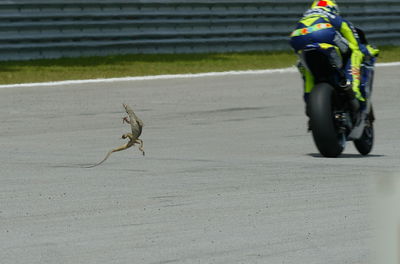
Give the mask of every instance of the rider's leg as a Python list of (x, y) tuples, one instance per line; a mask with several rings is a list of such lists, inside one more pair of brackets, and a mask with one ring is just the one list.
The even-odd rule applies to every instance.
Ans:
[(363, 55), (361, 51), (357, 50), (358, 51), (353, 51), (351, 55), (350, 64), (348, 67), (347, 71), (349, 75), (350, 79), (352, 83), (352, 89), (355, 95), (355, 98), (359, 100), (361, 102), (359, 103), (365, 102), (365, 99), (360, 89), (361, 79), (361, 64), (363, 59)]
[[(304, 91), (303, 96), (305, 103), (305, 112), (308, 118), (309, 117), (310, 117), (308, 104), (309, 96), (314, 86), (314, 78), (310, 71), (305, 68), (301, 63), (298, 63), (297, 68), (298, 66), (299, 71), (301, 74), (303, 79), (304, 85)], [(308, 121), (307, 128), (308, 131), (311, 131), (311, 128), (310, 121)]]
[(306, 104), (308, 103), (308, 99), (311, 92), (314, 86), (314, 78), (310, 71), (300, 63), (298, 63), (297, 67), (302, 76), (304, 84), (304, 100)]
[(360, 81), (361, 77), (359, 73), (359, 69), (355, 69), (353, 64), (351, 60), (349, 60), (346, 66), (345, 73), (346, 73), (346, 77), (349, 81), (349, 84), (345, 87), (343, 87), (343, 91), (346, 93), (348, 100), (350, 106), (353, 114), (353, 116), (356, 121), (360, 109), (363, 109), (365, 105), (365, 100), (361, 93), (359, 85), (360, 85)]

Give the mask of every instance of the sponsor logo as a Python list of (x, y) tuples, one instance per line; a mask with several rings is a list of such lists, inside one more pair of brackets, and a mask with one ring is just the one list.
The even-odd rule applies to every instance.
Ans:
[(356, 67), (352, 67), (350, 71), (349, 69), (350, 74), (356, 79), (358, 80), (362, 79), (360, 78), (361, 72), (360, 74), (360, 69)]

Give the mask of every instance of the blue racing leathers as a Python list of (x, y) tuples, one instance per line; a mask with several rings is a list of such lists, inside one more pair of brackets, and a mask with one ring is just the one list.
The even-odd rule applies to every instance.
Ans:
[[(302, 51), (308, 44), (324, 44), (331, 45), (337, 48), (342, 55), (350, 54), (350, 61), (344, 66), (347, 78), (351, 81), (353, 90), (357, 99), (363, 102), (365, 100), (360, 89), (360, 66), (365, 55), (376, 55), (379, 51), (361, 43), (356, 30), (351, 23), (347, 21), (340, 16), (329, 12), (321, 8), (313, 8), (305, 12), (303, 17), (297, 24), (296, 28), (292, 33), (290, 43), (294, 50), (298, 53)], [(311, 91), (314, 85), (314, 80), (312, 74), (304, 67), (300, 65), (299, 69), (303, 76), (305, 83), (305, 99)]]

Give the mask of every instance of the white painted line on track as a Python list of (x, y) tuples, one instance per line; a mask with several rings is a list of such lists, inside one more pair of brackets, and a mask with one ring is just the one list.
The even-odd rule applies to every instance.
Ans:
[(0, 89), (5, 88), (29, 87), (48, 86), (55, 86), (77, 84), (100, 83), (108, 83), (124, 81), (132, 81), (155, 80), (177, 79), (188, 78), (213, 77), (220, 76), (242, 75), (257, 74), (261, 74), (282, 73), (295, 72), (297, 71), (295, 67), (288, 68), (279, 69), (259, 70), (236, 71), (218, 72), (199, 73), (193, 74), (182, 74), (160, 75), (149, 76), (127, 77), (115, 78), (99, 79), (77, 80), (58, 81), (54, 82), (30, 83), (15, 84), (5, 85), (0, 85)]
[[(289, 68), (258, 70), (235, 71), (219, 72), (198, 73), (194, 74), (181, 74), (161, 75), (147, 76), (129, 77), (113, 78), (99, 79), (77, 80), (58, 81), (52, 82), (30, 83), (14, 84), (0, 85), (0, 89), (12, 88), (31, 87), (39, 87), (69, 85), (79, 84), (102, 83), (107, 83), (129, 81), (157, 80), (177, 79), (190, 78), (212, 77), (216, 77), (238, 75), (265, 74), (271, 74), (284, 73), (297, 72), (296, 67), (289, 67)], [(379, 63), (375, 66), (380, 67), (385, 67), (400, 66), (400, 62), (393, 62), (391, 63)]]
[(377, 63), (376, 65), (379, 67), (387, 67), (396, 66), (400, 66), (400, 62), (392, 62), (388, 63)]

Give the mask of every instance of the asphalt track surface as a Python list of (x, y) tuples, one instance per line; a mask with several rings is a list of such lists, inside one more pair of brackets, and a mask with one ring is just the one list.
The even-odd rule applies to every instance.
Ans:
[[(399, 99), (400, 67), (378, 67), (373, 100), (377, 117), (375, 148), (369, 157), (360, 157), (352, 144), (348, 144), (344, 154), (338, 159), (323, 158), (318, 153), (306, 128), (299, 75), (295, 73), (251, 74), (231, 76), (66, 85), (62, 86), (0, 89), (0, 259), (2, 264), (49, 263), (93, 264), (134, 263), (154, 264), (179, 263), (264, 263), (350, 264), (372, 263), (371, 242), (375, 236), (371, 222), (371, 202), (378, 183), (394, 178), (400, 171), (400, 122)], [(100, 166), (90, 169), (82, 167), (99, 162), (109, 150), (124, 143), (120, 136), (129, 131), (129, 126), (122, 124), (123, 102), (130, 104), (145, 123), (142, 139), (145, 144), (146, 157), (135, 148), (114, 154)]]

